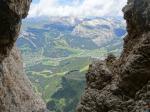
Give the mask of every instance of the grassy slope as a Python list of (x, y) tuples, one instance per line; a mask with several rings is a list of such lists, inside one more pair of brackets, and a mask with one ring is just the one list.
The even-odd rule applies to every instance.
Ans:
[[(108, 53), (108, 52), (114, 52), (117, 56), (120, 49), (111, 49), (110, 51), (106, 48), (88, 49), (82, 49), (79, 47), (72, 47), (68, 42), (68, 38), (75, 38), (73, 37), (69, 37), (67, 36), (65, 31), (63, 37), (58, 39), (59, 38), (53, 38), (58, 36), (60, 32), (56, 31), (58, 30), (51, 29), (51, 32), (41, 32), (41, 34), (44, 38), (44, 43), (43, 47), (39, 47), (37, 51), (33, 52), (32, 50), (27, 44), (20, 46), (25, 64), (25, 69), (29, 77), (33, 84), (33, 86), (37, 94), (39, 94), (44, 98), (45, 102), (51, 103), (50, 107), (51, 112), (74, 112), (77, 103), (80, 97), (83, 90), (84, 90), (85, 80), (85, 74), (88, 69), (88, 65), (92, 62), (92, 58), (95, 57), (106, 57)], [(22, 29), (28, 29), (28, 27), (32, 28), (41, 29), (43, 23), (33, 24), (25, 24)], [(64, 52), (60, 53), (60, 51), (64, 51), (68, 53), (70, 54), (67, 56), (63, 56)], [(54, 57), (51, 57), (44, 54), (47, 53), (51, 53), (50, 55), (54, 54)], [(51, 42), (52, 46), (53, 47), (49, 47), (48, 43)], [(51, 107), (53, 104), (53, 108)], [(77, 45), (80, 44), (79, 42)], [(58, 58), (53, 58), (56, 57)]]

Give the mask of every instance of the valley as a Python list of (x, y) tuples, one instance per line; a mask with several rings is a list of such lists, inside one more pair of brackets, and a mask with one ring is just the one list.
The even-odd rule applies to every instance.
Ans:
[(109, 53), (113, 53), (117, 56), (119, 56), (122, 49), (123, 38), (126, 34), (125, 25), (124, 21), (113, 18), (102, 18), (98, 17), (90, 18), (75, 18), (67, 17), (57, 18), (54, 17), (50, 18), (30, 18), (23, 21), (22, 31), (16, 45), (20, 48), (23, 57), (24, 63), (24, 68), (33, 85), (34, 90), (37, 94), (41, 95), (47, 104), (47, 108), (52, 112), (74, 112), (75, 108), (79, 101), (82, 93), (85, 87), (85, 73), (87, 72), (89, 64), (90, 64), (95, 60), (100, 60), (105, 58)]

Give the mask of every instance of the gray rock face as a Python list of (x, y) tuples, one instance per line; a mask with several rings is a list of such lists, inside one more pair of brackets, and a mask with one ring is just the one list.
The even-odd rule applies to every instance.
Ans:
[(123, 8), (124, 16), (127, 22), (127, 26), (128, 34), (124, 40), (124, 48), (122, 53), (119, 59), (115, 59), (113, 56), (109, 56), (105, 61), (98, 62), (91, 65), (89, 71), (86, 75), (87, 79), (87, 87), (81, 99), (79, 106), (77, 108), (77, 112), (144, 112), (144, 110), (148, 110), (150, 106), (150, 0), (128, 0), (127, 5)]
[(16, 40), (20, 29), (21, 23), (21, 19), (26, 17), (28, 12), (31, 0), (1, 0), (0, 3), (0, 17), (1, 15), (0, 21), (1, 25), (0, 26), (0, 52), (3, 52), (0, 54), (8, 54), (8, 52), (9, 52), (7, 48), (11, 49), (13, 45)]
[(45, 112), (45, 105), (41, 98), (35, 95), (32, 89), (31, 83), (30, 82), (24, 73), (23, 68), (22, 60), (19, 52), (15, 46), (14, 45), (14, 44), (16, 40), (20, 29), (21, 23), (21, 19), (26, 17), (28, 12), (31, 0), (0, 0), (0, 51), (0, 112)]

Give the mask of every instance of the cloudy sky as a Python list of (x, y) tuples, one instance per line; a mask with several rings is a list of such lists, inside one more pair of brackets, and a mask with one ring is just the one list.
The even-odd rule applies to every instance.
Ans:
[(102, 16), (122, 16), (122, 12), (121, 10), (124, 5), (125, 5), (127, 0), (33, 0), (33, 2), (30, 9), (29, 16), (30, 17), (47, 16), (51, 17), (52, 16), (66, 16), (83, 17)]

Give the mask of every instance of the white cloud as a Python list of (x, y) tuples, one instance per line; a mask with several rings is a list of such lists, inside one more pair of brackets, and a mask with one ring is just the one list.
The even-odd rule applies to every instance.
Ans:
[(67, 5), (60, 5), (62, 4), (58, 3), (58, 0), (39, 0), (41, 1), (37, 4), (32, 4), (30, 9), (29, 16), (29, 17), (44, 16), (78, 16), (84, 17), (91, 16), (122, 16), (122, 12), (121, 10), (124, 5), (125, 5), (127, 0), (84, 0), (79, 6), (79, 1), (81, 0), (74, 0), (74, 1), (71, 6)]

